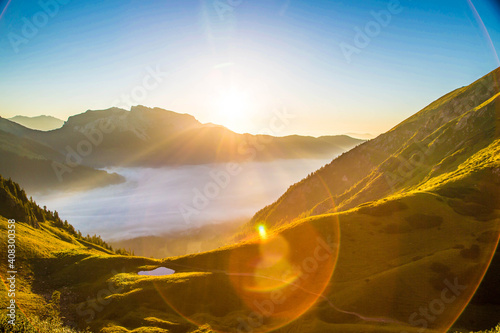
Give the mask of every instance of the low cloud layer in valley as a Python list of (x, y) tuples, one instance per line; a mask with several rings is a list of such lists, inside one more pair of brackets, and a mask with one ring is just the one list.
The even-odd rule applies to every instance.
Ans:
[(208, 223), (217, 223), (250, 219), (254, 213), (276, 199), (292, 184), (302, 179), (309, 173), (329, 162), (329, 160), (310, 160), (280, 160), (272, 162), (255, 162), (231, 165), (225, 164), (210, 164), (176, 167), (152, 168), (121, 168), (110, 170), (126, 177), (126, 183), (80, 192), (57, 192), (35, 195), (34, 199), (40, 204), (56, 209), (62, 218), (68, 220), (85, 234), (97, 233), (107, 239), (122, 239), (186, 229), (195, 228)]

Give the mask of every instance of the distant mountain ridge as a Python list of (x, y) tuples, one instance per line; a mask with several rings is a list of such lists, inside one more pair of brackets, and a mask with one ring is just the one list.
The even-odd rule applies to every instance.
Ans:
[(50, 116), (44, 115), (32, 117), (18, 115), (7, 119), (10, 120), (26, 127), (32, 129), (44, 131), (48, 131), (62, 127), (64, 123), (64, 121), (60, 119)]
[(369, 133), (345, 133), (345, 135), (356, 138), (363, 139), (367, 140), (372, 139), (376, 137), (377, 136)]
[[(6, 137), (10, 134), (15, 142), (35, 142), (46, 147), (37, 151), (45, 152), (33, 154), (53, 161), (54, 175), (60, 180), (72, 175), (72, 169), (78, 167), (96, 168), (111, 167), (155, 167), (175, 165), (255, 161), (266, 161), (278, 159), (319, 158), (332, 158), (364, 141), (346, 136), (326, 136), (318, 138), (293, 135), (285, 137), (274, 137), (266, 135), (237, 134), (224, 127), (211, 124), (202, 124), (191, 115), (155, 108), (136, 106), (129, 111), (117, 108), (93, 111), (89, 110), (83, 113), (70, 117), (61, 128), (46, 132), (29, 129), (6, 119), (0, 119), (0, 132)], [(10, 177), (11, 170), (3, 169), (0, 162), (0, 171)], [(32, 189), (29, 184), (21, 179), (16, 179), (24, 186)], [(9, 153), (17, 153), (16, 149), (10, 149)]]
[[(211, 163), (232, 161), (237, 162), (248, 160), (270, 160), (284, 158), (319, 158), (332, 157), (364, 141), (343, 136), (314, 138), (298, 136), (274, 137), (263, 135), (237, 134), (224, 127), (202, 124), (189, 114), (180, 114), (158, 108), (149, 108), (142, 106), (134, 106), (130, 111), (114, 108), (106, 110), (90, 111), (69, 118), (66, 124), (59, 130), (49, 133), (35, 133), (38, 140), (61, 152), (67, 152), (67, 146), (75, 147), (83, 140), (88, 140), (92, 136), (98, 144), (94, 145), (92, 153), (82, 162), (89, 166), (155, 166)], [(103, 124), (110, 125), (110, 133), (104, 133)], [(104, 134), (100, 143), (99, 132)]]

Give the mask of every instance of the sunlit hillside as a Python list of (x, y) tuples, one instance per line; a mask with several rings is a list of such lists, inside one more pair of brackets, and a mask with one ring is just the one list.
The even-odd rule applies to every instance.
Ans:
[(304, 217), (333, 212), (346, 210), (371, 201), (375, 201), (397, 194), (403, 194), (415, 189), (424, 189), (438, 180), (444, 174), (457, 170), (461, 164), (478, 152), (492, 144), (499, 134), (500, 93), (500, 69), (497, 69), (468, 86), (460, 88), (444, 96), (385, 133), (349, 151), (297, 184), (292, 185), (289, 189), (279, 200), (258, 212), (247, 227), (253, 231), (255, 224), (264, 223), (269, 227), (279, 226)]

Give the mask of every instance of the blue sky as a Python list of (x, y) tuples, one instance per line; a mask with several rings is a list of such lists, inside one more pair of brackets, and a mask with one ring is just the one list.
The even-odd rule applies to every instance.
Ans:
[[(352, 132), (377, 134), (384, 132), (445, 93), (471, 82), (499, 66), (494, 47), (500, 46), (500, 10), (493, 0), (399, 1), (390, 0), (318, 1), (292, 0), (153, 0), (59, 1), (2, 0), (0, 6), (4, 10), (0, 22), (0, 116), (9, 117), (19, 114), (31, 116), (49, 114), (63, 119), (86, 110), (140, 104), (191, 114), (201, 121), (222, 124), (238, 132), (265, 133), (276, 110), (284, 110), (294, 116), (277, 135), (295, 134), (318, 135)], [(368, 28), (373, 28), (367, 42), (347, 59), (340, 45), (355, 45), (356, 32)], [(391, 6), (402, 9), (385, 17), (385, 25), (376, 22), (372, 12), (388, 12)], [(485, 26), (485, 30), (472, 9), (473, 4)], [(160, 72), (154, 80), (150, 72)]]

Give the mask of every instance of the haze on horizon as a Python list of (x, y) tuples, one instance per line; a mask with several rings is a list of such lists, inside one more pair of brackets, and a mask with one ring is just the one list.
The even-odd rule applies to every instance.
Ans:
[[(64, 119), (89, 109), (98, 110), (115, 106), (127, 109), (138, 104), (191, 114), (202, 122), (219, 124), (237, 132), (262, 133), (276, 109), (284, 109), (294, 115), (293, 121), (278, 135), (295, 134), (311, 135), (340, 134), (349, 132), (378, 134), (384, 132), (445, 93), (471, 82), (499, 66), (495, 46), (500, 43), (499, 6), (492, 0), (460, 1), (433, 1), (357, 0), (346, 3), (333, 1), (277, 0), (228, 1), (220, 0), (194, 1), (111, 1), (86, 3), (44, 0), (45, 1), (0, 1), (0, 90), (0, 116), (8, 118), (17, 115), (34, 116), (45, 114)], [(359, 30), (372, 31), (364, 42)]]

